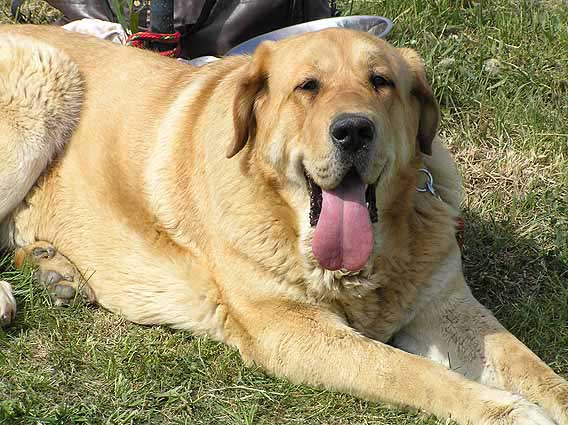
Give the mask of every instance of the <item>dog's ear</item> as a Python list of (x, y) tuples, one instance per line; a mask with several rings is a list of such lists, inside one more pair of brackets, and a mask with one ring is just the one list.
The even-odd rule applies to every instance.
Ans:
[(417, 52), (411, 49), (403, 48), (399, 50), (406, 61), (413, 75), (414, 81), (412, 87), (412, 93), (418, 100), (420, 104), (420, 114), (417, 138), (421, 152), (428, 155), (432, 155), (432, 142), (437, 133), (439, 122), (439, 107), (437, 102), (434, 97), (433, 92), (426, 78), (423, 62)]
[(237, 154), (246, 144), (250, 138), (253, 138), (256, 131), (255, 104), (258, 97), (267, 84), (268, 74), (268, 64), (273, 46), (273, 41), (266, 41), (258, 46), (248, 65), (245, 68), (238, 85), (233, 105), (233, 116), (234, 134), (232, 142), (228, 147), (226, 155), (228, 159)]

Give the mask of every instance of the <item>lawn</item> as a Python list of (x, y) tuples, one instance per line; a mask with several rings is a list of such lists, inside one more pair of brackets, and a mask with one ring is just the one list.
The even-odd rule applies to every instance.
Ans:
[[(396, 22), (389, 40), (396, 45), (415, 48), (424, 56), (430, 80), (442, 107), (441, 134), (457, 159), (464, 178), (466, 197), (463, 207), (466, 224), (464, 256), (465, 274), (477, 297), (490, 307), (500, 320), (559, 373), (568, 378), (568, 24), (568, 2), (559, 0), (492, 1), (444, 0), (377, 0), (369, 1), (340, 2), (344, 13), (385, 15)], [(0, 334), (0, 424), (65, 424), (69, 423), (148, 424), (166, 423), (211, 424), (444, 424), (420, 414), (407, 413), (340, 394), (290, 384), (243, 365), (237, 352), (206, 338), (162, 327), (139, 327), (103, 310), (78, 304), (67, 308), (54, 308), (44, 290), (32, 282), (31, 273), (14, 271), (9, 254), (0, 261), (0, 278), (13, 283), (19, 308), (15, 325)], [(56, 15), (39, 1), (29, 1), (27, 12), (33, 22), (51, 21)], [(1, 0), (0, 7), (6, 11), (7, 1)]]

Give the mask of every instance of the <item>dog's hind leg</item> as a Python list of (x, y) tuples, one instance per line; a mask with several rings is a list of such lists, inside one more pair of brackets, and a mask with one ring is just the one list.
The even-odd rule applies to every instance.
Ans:
[(92, 304), (95, 300), (94, 293), (88, 285), (86, 280), (72, 263), (49, 243), (40, 241), (16, 250), (14, 261), (16, 266), (20, 268), (26, 263), (36, 267), (37, 269), (34, 276), (40, 283), (46, 287), (56, 306), (57, 305), (67, 305), (75, 298), (78, 293), (86, 300)]
[(61, 150), (69, 139), (78, 121), (83, 92), (83, 85), (77, 66), (62, 52), (42, 42), (23, 36), (3, 36), (0, 41), (0, 223), (22, 201), (37, 179), (57, 153)]
[[(0, 224), (22, 202), (38, 178), (58, 152), (62, 150), (74, 130), (79, 118), (79, 113), (83, 95), (83, 83), (77, 67), (64, 53), (42, 42), (28, 37), (4, 35), (0, 39)], [(14, 317), (15, 304), (10, 285), (1, 281), (0, 294), (0, 319), (2, 326), (8, 325)], [(0, 234), (0, 243), (6, 244), (6, 235)]]

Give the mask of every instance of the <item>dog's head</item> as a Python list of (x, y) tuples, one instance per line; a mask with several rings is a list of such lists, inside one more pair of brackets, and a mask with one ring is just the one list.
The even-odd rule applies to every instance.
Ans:
[(244, 73), (237, 91), (233, 113), (235, 135), (226, 155), (230, 158), (250, 143), (252, 158), (268, 177), (279, 181), (279, 187), (287, 188), (290, 201), (314, 228), (310, 244), (314, 255), (324, 269), (358, 271), (369, 261), (374, 245), (373, 223), (376, 219), (375, 193), (392, 176), (409, 165), (419, 152), (430, 154), (432, 142), (438, 127), (438, 107), (425, 78), (422, 62), (414, 50), (394, 48), (386, 42), (365, 33), (346, 30), (328, 30), (275, 42), (266, 42), (258, 47)]

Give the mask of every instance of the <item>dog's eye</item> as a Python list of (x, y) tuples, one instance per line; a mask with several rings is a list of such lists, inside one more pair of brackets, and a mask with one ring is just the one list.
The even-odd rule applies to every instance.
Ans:
[(373, 74), (370, 79), (371, 83), (375, 89), (378, 89), (382, 87), (389, 86), (394, 86), (393, 82), (378, 74)]
[(308, 79), (296, 87), (298, 89), (304, 91), (314, 92), (318, 90), (320, 86), (319, 82), (315, 79)]

